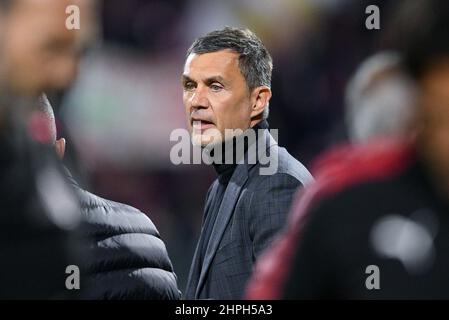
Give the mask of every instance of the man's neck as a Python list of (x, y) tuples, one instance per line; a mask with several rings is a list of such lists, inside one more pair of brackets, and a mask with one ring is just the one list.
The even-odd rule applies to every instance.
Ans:
[[(220, 150), (222, 154), (217, 156), (218, 159), (213, 159), (219, 161), (214, 161), (213, 163), (216, 168), (222, 164), (231, 164), (235, 165), (241, 162), (241, 157), (246, 155), (250, 146), (258, 143), (258, 139), (262, 136), (260, 131), (270, 128), (266, 120), (261, 120), (252, 127), (246, 130), (242, 135), (236, 136), (229, 140), (223, 142), (219, 145), (215, 146), (211, 153), (210, 153), (212, 157), (215, 157), (214, 150)], [(248, 133), (248, 130), (253, 130), (255, 133)]]

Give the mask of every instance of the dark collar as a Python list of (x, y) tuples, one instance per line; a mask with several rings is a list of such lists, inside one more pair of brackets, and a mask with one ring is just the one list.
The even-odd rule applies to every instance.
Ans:
[[(219, 182), (222, 183), (227, 184), (231, 178), (234, 171), (237, 165), (237, 162), (235, 153), (236, 147), (235, 148), (236, 141), (236, 137), (233, 140), (233, 149), (234, 153), (233, 158), (234, 160), (232, 164), (228, 164), (224, 163), (225, 155), (225, 143), (222, 143), (222, 147), (223, 153), (222, 162), (221, 164), (213, 163), (214, 168), (218, 175)], [(263, 120), (258, 123), (248, 130), (255, 130), (256, 136), (256, 143), (259, 138), (258, 129), (269, 129), (269, 123), (265, 120)], [(249, 146), (245, 142), (244, 149), (244, 153), (248, 152), (247, 151)]]

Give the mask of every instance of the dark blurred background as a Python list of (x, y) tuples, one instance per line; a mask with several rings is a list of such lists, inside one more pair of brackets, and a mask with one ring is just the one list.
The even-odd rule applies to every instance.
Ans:
[[(363, 59), (377, 51), (381, 44), (381, 34), (386, 25), (391, 1), (329, 0), (193, 0), (186, 1), (145, 0), (106, 0), (101, 5), (102, 27), (100, 39), (84, 58), (76, 83), (63, 99), (52, 98), (57, 111), (59, 132), (68, 139), (67, 164), (89, 190), (101, 196), (137, 207), (148, 215), (158, 228), (165, 242), (179, 280), (180, 289), (184, 290), (191, 259), (200, 230), (205, 194), (215, 175), (213, 168), (203, 165), (173, 165), (169, 158), (170, 148), (175, 144), (168, 139), (175, 128), (186, 128), (180, 78), (187, 49), (196, 37), (227, 25), (247, 27), (255, 31), (269, 49), (274, 59), (274, 66), (269, 121), (271, 128), (279, 129), (279, 143), (304, 164), (309, 164), (317, 154), (346, 137), (343, 122), (343, 97), (345, 85), (352, 73)], [(380, 8), (381, 30), (367, 30), (365, 8), (372, 3)]]

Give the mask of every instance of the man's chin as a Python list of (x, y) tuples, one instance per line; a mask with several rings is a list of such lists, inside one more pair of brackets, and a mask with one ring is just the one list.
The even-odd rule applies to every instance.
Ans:
[(213, 148), (213, 147), (222, 143), (222, 137), (217, 135), (194, 134), (193, 134), (192, 137), (192, 143), (194, 146), (198, 146), (204, 148)]

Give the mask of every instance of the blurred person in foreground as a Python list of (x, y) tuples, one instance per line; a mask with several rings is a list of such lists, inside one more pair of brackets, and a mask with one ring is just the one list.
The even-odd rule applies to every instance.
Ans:
[(65, 8), (71, 4), (77, 4), (85, 14), (86, 28), (91, 7), (84, 0), (0, 0), (0, 191), (2, 195), (0, 201), (0, 257), (2, 262), (0, 269), (0, 299), (28, 299), (73, 298), (77, 297), (78, 290), (69, 290), (66, 281), (69, 276), (66, 272), (69, 265), (77, 265), (79, 261), (76, 253), (81, 246), (75, 235), (81, 216), (76, 197), (64, 178), (59, 163), (49, 148), (36, 143), (40, 138), (40, 131), (29, 117), (32, 103), (42, 89), (54, 90), (65, 88), (73, 78), (79, 54), (77, 49), (81, 35), (76, 31), (69, 32), (65, 26), (66, 15)]
[[(22, 96), (32, 96), (33, 99), (38, 97), (42, 91), (47, 91), (63, 90), (71, 84), (76, 74), (79, 58), (87, 43), (95, 32), (95, 23), (94, 10), (96, 1), (84, 0), (8, 0), (2, 0), (5, 2), (6, 16), (2, 22), (3, 30), (1, 56), (3, 62), (1, 76), (4, 80), (8, 92)], [(65, 24), (69, 16), (65, 10), (70, 6), (77, 6), (80, 11), (80, 29), (69, 30)]]
[[(64, 168), (66, 176), (74, 188), (82, 209), (82, 216), (80, 229), (89, 246), (84, 263), (84, 287), (83, 298), (90, 299), (131, 299), (172, 300), (180, 298), (180, 293), (177, 287), (177, 278), (175, 274), (164, 243), (152, 221), (143, 213), (137, 209), (127, 205), (104, 199), (80, 188), (78, 184), (73, 178), (68, 169)], [(37, 116), (45, 127), (46, 137), (42, 142), (54, 146), (57, 155), (62, 161), (65, 152), (66, 142), (64, 138), (57, 139), (57, 131), (53, 109), (45, 94), (38, 99)]]
[[(265, 281), (265, 288), (272, 298), (299, 299), (329, 298), (358, 299), (418, 299), (449, 298), (449, 285), (446, 274), (449, 264), (447, 253), (447, 240), (449, 236), (449, 221), (447, 215), (449, 203), (449, 45), (445, 41), (449, 23), (449, 4), (440, 0), (425, 1), (405, 1), (400, 4), (395, 19), (396, 45), (404, 60), (403, 65), (416, 82), (416, 113), (410, 138), (363, 144), (346, 150), (346, 157), (333, 165), (342, 154), (342, 150), (326, 155), (319, 161), (315, 183), (294, 206), (290, 230), (266, 256), (265, 264), (282, 259), (286, 265), (271, 286)], [(248, 294), (250, 298), (266, 297), (267, 293), (255, 292), (255, 284)]]
[[(238, 299), (242, 297), (244, 287), (260, 254), (269, 244), (278, 230), (282, 229), (294, 192), (313, 179), (306, 168), (276, 143), (268, 131), (268, 106), (271, 95), (272, 58), (259, 38), (251, 30), (226, 27), (209, 33), (195, 40), (187, 53), (182, 79), (184, 104), (193, 143), (200, 146), (206, 151), (212, 149), (213, 157), (212, 163), (218, 175), (207, 193), (202, 229), (192, 263), (185, 295), (185, 299)], [(262, 174), (264, 166), (258, 156), (260, 152), (269, 153), (269, 166), (275, 169), (268, 174)], [(235, 134), (227, 134), (227, 129), (237, 129)], [(256, 152), (257, 158), (253, 163), (249, 160)], [(237, 154), (240, 147), (244, 154)], [(245, 139), (252, 134), (253, 139)]]

